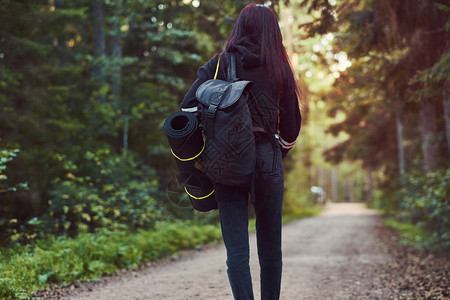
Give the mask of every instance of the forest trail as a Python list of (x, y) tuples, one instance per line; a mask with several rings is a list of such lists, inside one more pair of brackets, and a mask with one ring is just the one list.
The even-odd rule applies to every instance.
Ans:
[[(379, 229), (383, 227), (381, 223), (381, 217), (361, 204), (352, 203), (328, 204), (320, 216), (299, 220), (283, 227), (283, 273), (281, 299), (386, 299), (386, 293), (390, 292), (381, 285), (377, 285), (379, 278), (377, 270), (393, 260), (386, 245), (379, 239)], [(176, 259), (152, 266), (145, 270), (132, 272), (113, 277), (92, 286), (92, 290), (75, 294), (61, 299), (176, 299), (233, 299), (228, 281), (225, 262), (226, 256), (223, 243), (205, 250), (188, 252)], [(250, 234), (251, 268), (254, 286), (255, 299), (260, 299), (259, 280), (259, 269), (256, 248), (255, 234)]]

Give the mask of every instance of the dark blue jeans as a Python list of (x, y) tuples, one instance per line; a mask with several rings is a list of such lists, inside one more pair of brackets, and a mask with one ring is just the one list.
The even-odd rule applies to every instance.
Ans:
[[(282, 206), (284, 185), (281, 153), (278, 147), (274, 147), (267, 137), (257, 137), (256, 142), (257, 167), (253, 184), (255, 213), (256, 217), (256, 230), (261, 282), (261, 299), (279, 299), (280, 295), (282, 264), (281, 237), (281, 228)], [(222, 233), (227, 252), (228, 275), (233, 294), (235, 299), (254, 299), (249, 263), (248, 214), (248, 201), (250, 188), (233, 187), (215, 184), (216, 198), (218, 202)]]

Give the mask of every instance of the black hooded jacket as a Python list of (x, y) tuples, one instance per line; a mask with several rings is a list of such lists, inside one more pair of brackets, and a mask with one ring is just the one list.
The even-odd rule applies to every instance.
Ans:
[[(279, 136), (279, 142), (284, 154), (292, 148), (299, 134), (301, 125), (301, 116), (297, 96), (293, 88), (284, 87), (280, 97), (274, 97), (273, 89), (268, 75), (269, 71), (266, 65), (260, 63), (260, 47), (248, 41), (245, 41), (234, 46), (232, 50), (236, 56), (236, 71), (238, 79), (253, 81), (251, 91), (265, 118), (267, 118), (274, 132), (278, 132)], [(193, 84), (185, 96), (180, 106), (185, 111), (196, 112), (198, 103), (195, 94), (199, 86), (204, 82), (214, 77), (219, 56), (215, 56), (198, 70), (197, 79)], [(226, 56), (220, 58), (219, 70), (216, 79), (227, 80), (227, 69), (229, 58)], [(262, 125), (258, 118), (254, 118), (254, 125), (260, 126)], [(290, 72), (290, 67), (288, 63), (280, 67), (285, 68), (286, 72)], [(252, 112), (253, 117), (257, 112)]]

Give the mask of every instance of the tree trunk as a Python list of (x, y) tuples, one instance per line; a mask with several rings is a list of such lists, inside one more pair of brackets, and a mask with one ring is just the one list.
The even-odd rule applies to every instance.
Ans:
[(54, 3), (55, 9), (61, 9), (62, 7), (62, 2), (64, 1), (60, 0), (55, 0)]
[[(110, 40), (110, 51), (112, 59), (112, 72), (110, 76), (111, 93), (113, 97), (113, 106), (116, 110), (120, 107), (121, 99), (121, 87), (122, 83), (121, 76), (121, 66), (120, 66), (122, 55), (122, 48), (121, 23), (120, 19), (122, 3), (117, 3), (118, 7), (115, 11), (115, 17), (112, 23), (112, 32)], [(126, 154), (128, 146), (128, 109), (125, 102), (122, 108), (123, 114), (122, 118), (124, 123), (123, 129), (122, 142), (122, 149), (124, 154)]]
[[(83, 17), (80, 21), (80, 26), (81, 26), (80, 30), (81, 38), (83, 43), (83, 47), (86, 48), (88, 47), (88, 43), (87, 28), (87, 21), (88, 21), (86, 17)], [(76, 4), (79, 5), (79, 1), (77, 1)]]
[(403, 125), (401, 119), (400, 111), (401, 107), (401, 104), (397, 103), (396, 104), (395, 118), (396, 122), (397, 141), (398, 153), (398, 160), (400, 179), (401, 184), (404, 188), (405, 184), (404, 174), (405, 172), (405, 155), (404, 146), (403, 139), (404, 141), (403, 132)]
[(424, 161), (424, 166), (425, 172), (433, 172), (439, 168), (440, 159), (440, 155), (437, 134), (436, 114), (435, 109), (434, 103), (427, 101), (423, 101), (421, 106), (419, 115), (421, 135), (422, 135), (422, 150)]
[(368, 170), (367, 171), (367, 190), (366, 201), (371, 204), (373, 192), (373, 183), (372, 170), (370, 169)]
[(122, 51), (120, 31), (120, 23), (116, 21), (113, 25), (114, 34), (111, 39), (111, 55), (113, 59), (113, 64), (111, 78), (111, 91), (115, 102), (118, 103), (120, 99), (121, 91), (121, 71), (120, 60), (122, 57)]
[(450, 158), (450, 83), (448, 80), (444, 85), (443, 92), (443, 96), (444, 116), (446, 128), (447, 149), (448, 151), (448, 158)]
[[(68, 53), (69, 53), (68, 49), (66, 45), (66, 41), (59, 37), (58, 38), (58, 44), (57, 48), (58, 48), (59, 55), (58, 55), (60, 59), (61, 65), (65, 67), (69, 65), (69, 60)], [(55, 0), (54, 5), (56, 10), (63, 9), (63, 1), (61, 0)], [(62, 79), (64, 83), (68, 83), (66, 79)]]
[(103, 0), (93, 0), (93, 26), (94, 24), (93, 33), (93, 52), (95, 57), (100, 57), (105, 55), (105, 36), (104, 32), (105, 20), (105, 12)]
[[(92, 0), (93, 8), (93, 53), (95, 58), (97, 58), (94, 68), (94, 75), (95, 79), (99, 84), (99, 88), (102, 89), (105, 85), (105, 73), (103, 59), (105, 55), (105, 35), (104, 31), (105, 23), (105, 9), (103, 0)], [(101, 94), (98, 98), (99, 101), (104, 102), (105, 100), (105, 95)]]
[(355, 203), (354, 194), (354, 179), (352, 175), (349, 179), (349, 184), (348, 182), (349, 188), (349, 201), (353, 203), (354, 201)]
[(338, 179), (337, 181), (338, 173), (338, 168), (335, 166), (333, 166), (332, 169), (332, 178), (331, 182), (332, 192), (332, 201), (334, 202), (338, 202)]
[(122, 37), (121, 26), (123, 25), (121, 21), (123, 14), (126, 9), (124, 1), (121, 0), (116, 2), (114, 12), (115, 16), (112, 20), (111, 25), (112, 29), (110, 39), (110, 46), (109, 53), (111, 54), (112, 62), (112, 72), (110, 76), (111, 93), (113, 97), (113, 106), (117, 109), (121, 106), (122, 112), (123, 125), (122, 132), (122, 148), (124, 156), (127, 152), (128, 148), (129, 114), (129, 109), (126, 97), (122, 100), (122, 76), (121, 72), (122, 46)]

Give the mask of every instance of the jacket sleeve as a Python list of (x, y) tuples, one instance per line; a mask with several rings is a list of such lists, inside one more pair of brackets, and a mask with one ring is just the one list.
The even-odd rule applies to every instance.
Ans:
[(203, 66), (198, 70), (197, 74), (197, 78), (189, 90), (184, 97), (183, 101), (181, 102), (180, 106), (183, 111), (192, 112), (196, 112), (197, 108), (198, 102), (195, 96), (195, 94), (199, 86), (206, 81), (214, 78), (214, 74), (216, 69), (216, 65), (218, 60), (217, 56), (210, 60)]
[(288, 151), (294, 147), (295, 143), (300, 132), (301, 124), (301, 115), (299, 107), (299, 102), (294, 88), (285, 89), (285, 91), (280, 101), (279, 110), (279, 132), (278, 141), (280, 145), (282, 152), (283, 158), (287, 155)]

